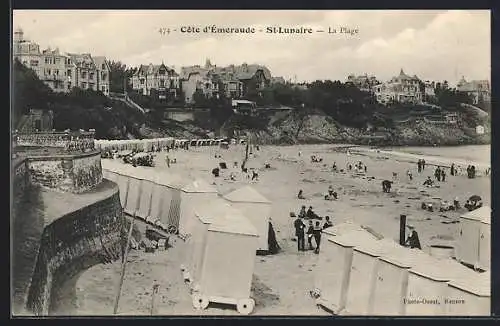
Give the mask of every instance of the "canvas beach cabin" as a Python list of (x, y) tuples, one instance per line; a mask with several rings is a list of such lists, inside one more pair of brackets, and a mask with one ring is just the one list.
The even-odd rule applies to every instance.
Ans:
[(397, 316), (404, 315), (405, 310), (403, 298), (406, 296), (408, 283), (408, 272), (410, 268), (416, 265), (429, 256), (419, 249), (410, 249), (401, 247), (395, 250), (392, 250), (383, 256), (379, 257), (380, 263), (378, 267), (374, 293), (372, 315), (382, 315)]
[[(405, 309), (404, 314), (408, 316), (439, 316), (446, 315), (446, 302), (448, 282), (457, 279), (461, 279), (474, 272), (456, 261), (449, 258), (439, 259), (430, 256), (420, 261), (409, 270), (407, 292), (405, 298), (409, 302), (403, 306)], [(413, 303), (423, 299), (427, 300), (423, 304)]]
[(193, 223), (195, 210), (197, 206), (202, 206), (214, 199), (218, 198), (218, 192), (216, 188), (204, 179), (196, 179), (183, 186), (180, 190), (180, 212), (179, 233), (184, 236), (191, 234), (191, 227)]
[(373, 299), (377, 272), (380, 262), (379, 257), (386, 254), (392, 250), (396, 250), (400, 248), (399, 244), (391, 239), (385, 239), (378, 240), (370, 240), (359, 244), (354, 249), (351, 270), (350, 280), (347, 292), (346, 304), (342, 314), (349, 315), (371, 315), (373, 307)]
[(461, 262), (479, 269), (486, 270), (490, 270), (491, 260), (491, 207), (487, 206), (483, 206), (461, 216), (456, 243), (456, 259)]
[(234, 209), (226, 209), (215, 217), (208, 228), (206, 241), (197, 284), (197, 289), (192, 296), (194, 308), (205, 309), (210, 302), (222, 303), (235, 305), (238, 312), (242, 314), (249, 314), (254, 310), (255, 302), (250, 296), (256, 255), (256, 249), (258, 245), (258, 235), (257, 231), (250, 221), (240, 212)]
[(177, 233), (179, 227), (180, 213), (180, 190), (185, 181), (180, 176), (161, 171), (157, 171), (155, 174), (155, 179), (154, 188), (152, 192), (150, 213), (146, 219), (149, 222), (154, 223), (158, 221), (163, 225), (167, 227), (167, 230), (172, 233)]
[(269, 223), (269, 219), (271, 216), (272, 203), (266, 198), (251, 186), (246, 186), (225, 194), (224, 198), (245, 215), (255, 227), (259, 235), (259, 244), (257, 249), (258, 253), (266, 254), (269, 249), (268, 243)]
[(473, 273), (463, 278), (453, 280), (448, 283), (447, 294), (446, 299), (450, 302), (445, 305), (446, 309), (446, 315), (451, 316), (491, 316), (491, 275), (489, 271), (481, 273)]
[(186, 247), (185, 263), (181, 267), (184, 279), (189, 281), (194, 289), (199, 287), (194, 284), (200, 280), (199, 279), (202, 264), (208, 229), (214, 218), (215, 218), (219, 215), (227, 213), (229, 208), (227, 203), (220, 198), (218, 198), (194, 209), (194, 219), (192, 227), (192, 233), (190, 238)]
[(336, 236), (331, 236), (322, 241), (321, 250), (319, 254), (315, 278), (315, 287), (319, 290), (320, 296), (316, 299), (316, 303), (324, 307), (335, 314), (337, 314), (344, 309), (349, 282), (353, 253), (353, 248), (359, 243), (366, 242), (371, 240), (375, 241), (377, 239), (365, 230), (355, 230)]

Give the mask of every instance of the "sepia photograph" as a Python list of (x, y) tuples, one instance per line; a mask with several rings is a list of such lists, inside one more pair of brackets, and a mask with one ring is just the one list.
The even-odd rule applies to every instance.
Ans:
[(11, 317), (146, 316), (491, 316), (491, 12), (487, 10), (13, 10), (11, 25), (11, 148), (10, 281)]

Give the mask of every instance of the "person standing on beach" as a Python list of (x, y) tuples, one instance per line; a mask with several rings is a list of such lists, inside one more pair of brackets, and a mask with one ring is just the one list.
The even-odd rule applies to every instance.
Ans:
[(297, 236), (298, 247), (298, 251), (304, 251), (305, 249), (305, 237), (304, 232), (306, 225), (305, 225), (300, 217), (298, 217), (294, 222), (295, 231), (295, 235)]
[(452, 163), (450, 169), (450, 175), (453, 176), (455, 175), (455, 168), (454, 163)]
[(315, 239), (316, 245), (315, 253), (318, 254), (319, 254), (321, 238), (321, 233), (322, 229), (319, 221), (316, 221), (314, 228), (313, 233)]
[(446, 174), (444, 168), (441, 170), (441, 179), (444, 183), (445, 182)]
[(313, 250), (314, 249), (312, 244), (312, 240), (314, 235), (314, 227), (313, 222), (311, 219), (309, 222), (309, 226), (307, 232), (306, 231), (308, 238), (308, 242), (309, 250)]
[(441, 172), (439, 166), (435, 169), (434, 174), (434, 176), (438, 182), (439, 181), (441, 180)]
[(422, 171), (422, 161), (420, 158), (417, 163), (418, 174), (419, 173), (423, 172)]
[(408, 176), (410, 181), (414, 180), (413, 179), (412, 172), (409, 170), (408, 169), (407, 174)]
[(422, 164), (421, 162), (422, 166), (422, 170), (425, 170), (425, 165), (426, 163), (424, 159), (422, 159)]

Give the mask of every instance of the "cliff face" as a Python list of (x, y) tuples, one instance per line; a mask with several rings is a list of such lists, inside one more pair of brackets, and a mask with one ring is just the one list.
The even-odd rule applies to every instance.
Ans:
[[(268, 125), (259, 131), (240, 129), (240, 134), (249, 133), (261, 143), (285, 144), (304, 143), (345, 143), (379, 145), (411, 145), (415, 146), (444, 145), (489, 144), (491, 139), (491, 129), (488, 119), (482, 119), (467, 123), (466, 121), (458, 124), (436, 123), (420, 120), (397, 124), (391, 129), (386, 129), (382, 132), (369, 131), (341, 126), (331, 117), (320, 114), (315, 114), (300, 116), (294, 113), (288, 113), (277, 118), (271, 118)], [(485, 133), (481, 135), (477, 134), (475, 128), (478, 123), (485, 127)]]

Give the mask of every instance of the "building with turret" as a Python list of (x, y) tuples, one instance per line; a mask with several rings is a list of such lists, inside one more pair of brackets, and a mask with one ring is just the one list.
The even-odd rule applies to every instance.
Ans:
[(110, 81), (110, 67), (105, 57), (101, 56), (93, 57), (90, 53), (80, 54), (62, 53), (58, 48), (54, 49), (49, 48), (44, 50), (40, 50), (40, 45), (25, 38), (23, 30), (19, 28), (14, 31), (13, 48), (13, 57), (35, 72), (39, 79), (49, 86), (55, 92), (70, 92), (75, 86), (84, 89), (91, 89), (95, 91), (100, 91), (106, 95), (109, 95)]
[(377, 101), (384, 104), (392, 102), (407, 103), (421, 103), (423, 100), (423, 83), (416, 75), (412, 76), (408, 75), (401, 69), (399, 74), (387, 82), (375, 86), (374, 89)]
[(462, 92), (466, 92), (470, 96), (472, 97), (473, 103), (477, 105), (482, 102), (491, 102), (491, 89), (490, 84), (488, 80), (478, 80), (466, 81), (463, 75), (461, 79), (457, 85), (457, 90)]
[(140, 65), (137, 70), (131, 78), (132, 88), (141, 94), (150, 96), (156, 93), (159, 99), (176, 99), (180, 94), (181, 89), (180, 76), (175, 71), (175, 70), (167, 66), (162, 62), (161, 64), (155, 65), (151, 63), (147, 65)]

